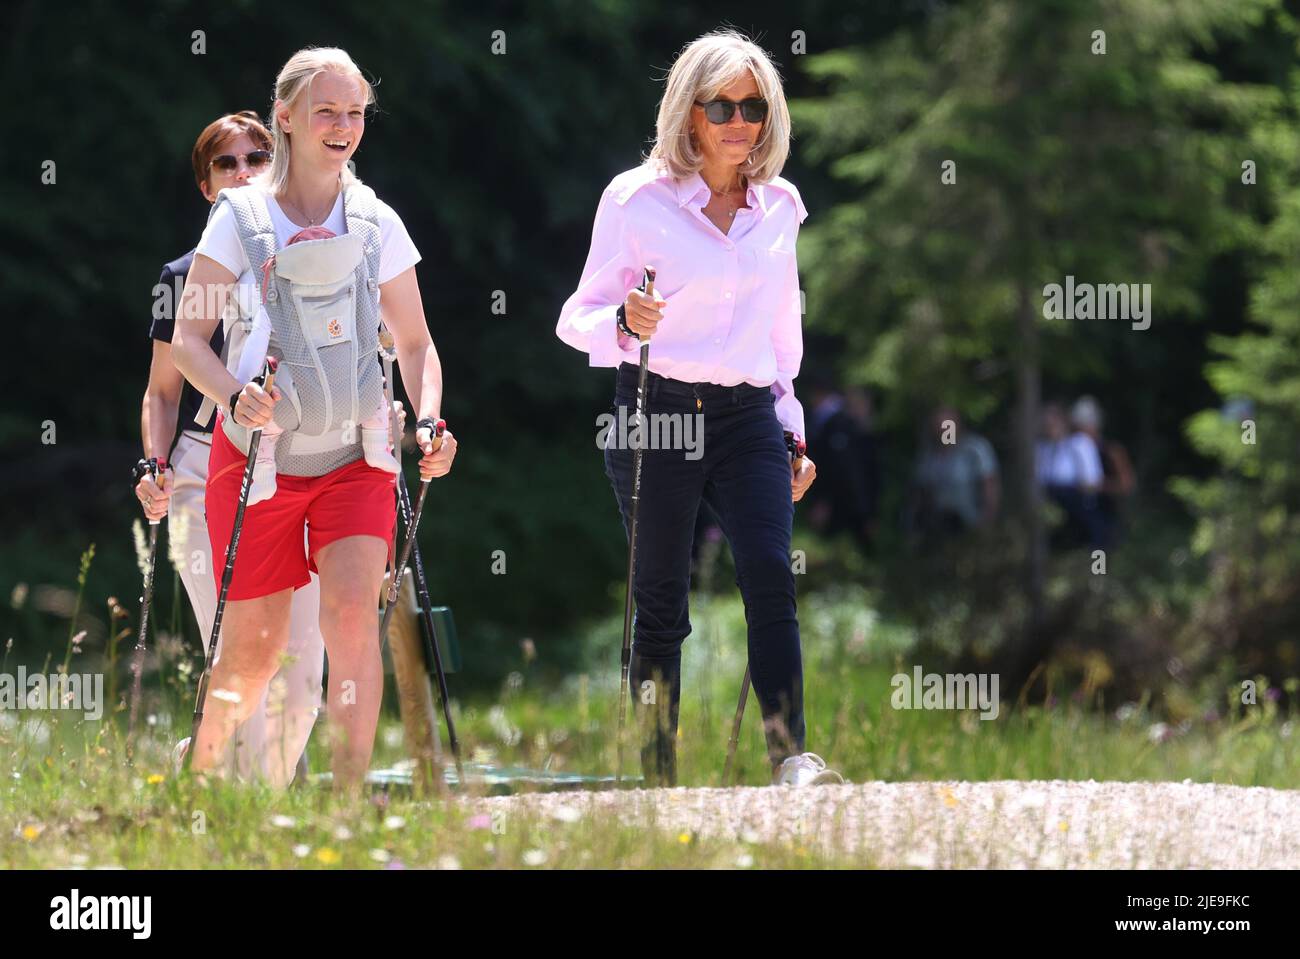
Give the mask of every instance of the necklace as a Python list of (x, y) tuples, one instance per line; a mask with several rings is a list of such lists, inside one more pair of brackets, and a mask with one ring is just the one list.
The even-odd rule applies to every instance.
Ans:
[(712, 194), (719, 197), (725, 197), (741, 190), (744, 185), (744, 179), (742, 176), (735, 185), (725, 190), (718, 190), (706, 181), (705, 181)]
[[(745, 183), (743, 175), (736, 185), (726, 190), (721, 190), (715, 189), (712, 185), (705, 181), (712, 195), (718, 198), (725, 200), (732, 195), (740, 191), (744, 188)], [(728, 204), (727, 214), (728, 218), (734, 218), (736, 214), (738, 207), (732, 207)]]
[[(316, 217), (309, 216), (300, 208), (294, 204), (285, 197), (281, 197), (280, 202), (291, 207), (294, 212), (299, 216), (308, 219), (307, 227), (313, 227), (319, 225)], [(324, 212), (320, 215), (322, 219), (330, 213), (337, 199), (337, 193), (330, 201)]]

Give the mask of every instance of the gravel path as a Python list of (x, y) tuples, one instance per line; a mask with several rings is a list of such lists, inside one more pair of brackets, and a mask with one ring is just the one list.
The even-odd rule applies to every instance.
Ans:
[(571, 821), (578, 815), (617, 816), (627, 825), (748, 842), (789, 842), (835, 854), (860, 866), (951, 868), (1300, 868), (1300, 792), (1194, 783), (1146, 783), (1054, 781), (1003, 781), (995, 782), (862, 783), (800, 789), (743, 787), (528, 794), (472, 800), (475, 810), (540, 815)]

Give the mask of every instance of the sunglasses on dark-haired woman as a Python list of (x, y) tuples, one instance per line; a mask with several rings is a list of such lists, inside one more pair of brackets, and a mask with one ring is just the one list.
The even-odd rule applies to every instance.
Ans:
[(224, 154), (215, 156), (210, 162), (211, 167), (222, 173), (231, 173), (237, 170), (241, 158), (246, 160), (249, 167), (254, 170), (258, 170), (270, 163), (273, 157), (271, 151), (258, 149), (242, 155)]

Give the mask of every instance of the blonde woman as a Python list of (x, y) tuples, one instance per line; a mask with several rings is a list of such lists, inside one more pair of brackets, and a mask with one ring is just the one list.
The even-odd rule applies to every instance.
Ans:
[[(634, 693), (656, 683), (655, 706), (641, 706), (642, 768), (650, 784), (674, 784), (681, 645), (689, 632), (688, 595), (692, 534), (702, 499), (712, 507), (730, 541), (747, 618), (749, 662), (766, 732), (773, 782), (795, 785), (842, 781), (817, 755), (804, 752), (803, 677), (790, 549), (793, 508), (816, 476), (812, 458), (791, 458), (804, 433), (804, 413), (792, 390), (803, 350), (795, 239), (806, 212), (796, 187), (779, 176), (789, 150), (790, 121), (779, 75), (765, 52), (738, 33), (720, 30), (693, 41), (675, 59), (659, 106), (655, 144), (645, 164), (614, 177), (599, 201), (590, 252), (578, 287), (563, 307), (556, 331), (563, 341), (589, 354), (591, 366), (617, 367), (615, 405), (634, 408), (640, 337), (651, 337), (646, 406), (653, 430), (655, 416), (694, 417), (699, 449), (646, 449), (643, 454), (634, 590), (636, 613), (631, 675)], [(603, 456), (626, 527), (630, 509), (634, 439), (610, 430)], [(647, 265), (657, 270), (653, 297), (635, 289)]]
[[(217, 598), (204, 501), (215, 413), (200, 413), (203, 398), (184, 381), (172, 358), (172, 345), (178, 289), (194, 259), (194, 250), (165, 265), (157, 288), (151, 331), (152, 353), (149, 378), (142, 406), (142, 434), (145, 458), (157, 458), (164, 467), (156, 483), (146, 474), (135, 489), (147, 519), (168, 518), (169, 554), (187, 593), (205, 643), (211, 633)], [(233, 739), (226, 762), (243, 779), (260, 778), (281, 788), (305, 771), (305, 749), (320, 706), (324, 653), (317, 622), (319, 587), (315, 576), (292, 597), (290, 636), (285, 659), (257, 707)], [(206, 126), (197, 138), (190, 157), (197, 187), (208, 203), (214, 203), (222, 189), (239, 187), (269, 168), (272, 158), (271, 134), (251, 110), (222, 116)], [(224, 344), (224, 324), (218, 323), (209, 345), (219, 354)]]
[[(290, 597), (317, 572), (320, 582), (320, 629), (329, 659), (328, 707), (335, 786), (359, 786), (369, 766), (382, 693), (377, 604), (395, 522), (394, 475), (366, 462), (358, 429), (360, 418), (376, 408), (382, 391), (376, 353), (379, 310), (396, 343), (400, 370), (417, 423), (421, 478), (446, 475), (458, 445), (450, 432), (435, 440), (433, 426), (442, 405), (442, 369), (427, 327), (414, 267), (420, 258), (399, 216), (352, 175), (348, 165), (364, 134), (366, 109), (374, 102), (372, 87), (345, 50), (309, 47), (293, 55), (277, 76), (272, 117), (274, 157), (270, 171), (244, 189), (222, 191), (199, 245), (189, 274), (173, 349), (184, 376), (220, 406), (205, 498), (214, 556), (223, 556), (230, 540), (250, 431), (273, 422), (282, 431), (276, 444), (276, 492), (246, 510), (224, 621), (224, 653), (213, 671), (203, 724), (199, 728), (192, 769), (212, 769), (233, 730), (249, 716), (287, 643)], [(210, 348), (209, 337), (235, 283), (251, 285), (261, 306), (234, 376)], [(275, 387), (268, 393), (251, 378), (264, 353), (280, 361)], [(260, 346), (255, 335), (264, 312), (270, 321)]]

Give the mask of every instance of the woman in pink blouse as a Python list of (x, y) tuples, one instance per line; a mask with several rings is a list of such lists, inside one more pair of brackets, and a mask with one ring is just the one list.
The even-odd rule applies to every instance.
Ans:
[[(746, 610), (750, 669), (763, 716), (774, 781), (796, 785), (842, 781), (817, 755), (804, 752), (803, 679), (790, 546), (793, 508), (816, 476), (812, 458), (792, 460), (790, 450), (804, 435), (804, 414), (792, 388), (802, 355), (801, 310), (795, 242), (806, 212), (796, 187), (778, 175), (789, 152), (790, 120), (779, 76), (765, 52), (736, 32), (719, 30), (693, 41), (676, 59), (659, 106), (656, 142), (646, 163), (613, 178), (599, 201), (590, 250), (579, 286), (563, 307), (556, 332), (564, 342), (589, 354), (591, 367), (616, 367), (615, 420), (604, 443), (605, 464), (627, 527), (636, 431), (619, 428), (634, 417), (640, 336), (651, 337), (634, 589), (637, 610), (630, 679), (642, 730), (641, 763), (648, 784), (674, 784), (681, 645), (689, 633), (688, 598), (692, 535), (702, 499), (714, 510), (730, 542)], [(653, 296), (635, 289), (647, 265), (657, 270)], [(655, 697), (641, 696), (647, 682), (655, 683)], [(660, 707), (640, 705), (649, 697)]]

